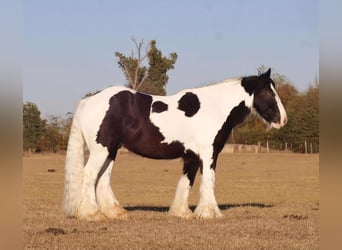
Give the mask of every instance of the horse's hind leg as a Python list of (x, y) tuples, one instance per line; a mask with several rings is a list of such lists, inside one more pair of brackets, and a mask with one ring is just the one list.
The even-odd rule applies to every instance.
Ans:
[(119, 203), (112, 190), (110, 183), (111, 174), (113, 166), (113, 160), (109, 159), (111, 160), (106, 164), (109, 164), (106, 169), (101, 176), (99, 176), (98, 182), (96, 188), (96, 193), (98, 205), (100, 210), (107, 218), (112, 219), (127, 219), (128, 217), (128, 213)]
[(99, 211), (99, 209), (96, 198), (95, 190), (95, 186), (98, 174), (100, 170), (108, 155), (107, 150), (100, 150), (98, 151), (91, 151), (88, 161), (84, 168), (82, 185), (81, 190), (81, 202), (77, 212), (77, 218), (82, 219), (94, 221), (102, 220), (106, 219), (105, 215)]
[(201, 164), (199, 157), (194, 153), (192, 151), (188, 151), (183, 158), (184, 162), (183, 171), (183, 175), (180, 179), (177, 186), (175, 196), (169, 211), (169, 213), (173, 216), (185, 218), (190, 218), (194, 216), (188, 205), (188, 199), (191, 187), (192, 187), (196, 176), (197, 171)]

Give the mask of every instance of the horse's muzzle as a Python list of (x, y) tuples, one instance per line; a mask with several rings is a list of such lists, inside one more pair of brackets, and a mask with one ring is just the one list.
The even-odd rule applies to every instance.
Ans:
[(282, 117), (280, 122), (274, 122), (270, 123), (270, 127), (273, 128), (279, 129), (286, 125), (287, 121), (287, 116), (283, 116), (285, 117)]

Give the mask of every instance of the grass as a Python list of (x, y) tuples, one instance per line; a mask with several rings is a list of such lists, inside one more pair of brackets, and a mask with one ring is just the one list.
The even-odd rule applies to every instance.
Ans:
[[(64, 155), (35, 155), (23, 158), (24, 204), (23, 228), (25, 249), (191, 249), (319, 249), (319, 155), (309, 155), (272, 153), (268, 154), (240, 153), (242, 154), (223, 154), (219, 157), (216, 180), (216, 197), (224, 215), (223, 219), (207, 220), (185, 220), (168, 216), (167, 210), (173, 198), (176, 185), (181, 173), (182, 162), (178, 160), (155, 161), (130, 154), (120, 154), (113, 169), (112, 180), (112, 187), (121, 204), (129, 210), (131, 219), (124, 221), (89, 222), (66, 218), (61, 211), (64, 173)], [(193, 210), (199, 198), (198, 193), (200, 179), (199, 174), (191, 193), (190, 201)], [(56, 172), (47, 172), (52, 168)]]

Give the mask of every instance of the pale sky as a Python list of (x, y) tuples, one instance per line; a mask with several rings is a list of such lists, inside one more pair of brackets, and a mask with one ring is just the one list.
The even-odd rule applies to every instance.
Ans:
[(313, 83), (319, 72), (319, 39), (318, 0), (300, 0), (274, 1), (270, 0), (200, 1), (107, 0), (79, 0), (69, 1), (33, 0), (24, 2), (24, 55), (23, 94), (24, 102), (29, 101), (37, 104), (43, 116), (51, 114), (64, 115), (68, 112), (74, 112), (78, 100), (88, 92), (105, 88), (114, 85), (124, 85), (125, 81), (123, 74), (118, 67), (114, 52), (119, 51), (128, 55), (134, 46), (131, 40), (132, 35), (138, 40), (143, 38), (147, 42), (155, 38), (158, 48), (166, 55), (176, 51), (178, 58), (174, 70), (169, 71), (169, 81), (167, 85), (167, 94), (173, 94), (182, 89), (200, 86), (204, 84), (221, 81), (227, 78), (257, 74), (257, 68), (262, 64), (272, 68), (274, 72), (285, 75), (299, 91), (303, 91)]

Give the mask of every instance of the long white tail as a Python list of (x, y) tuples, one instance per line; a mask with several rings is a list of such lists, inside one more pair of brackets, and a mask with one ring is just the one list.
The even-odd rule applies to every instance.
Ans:
[(63, 208), (66, 215), (71, 217), (76, 216), (77, 210), (80, 204), (81, 194), (81, 190), (83, 174), (84, 166), (84, 155), (85, 143), (81, 129), (79, 125), (79, 116), (81, 112), (82, 108), (82, 101), (81, 101), (75, 113), (72, 124), (68, 143), (66, 159), (65, 166), (65, 178), (64, 189)]

